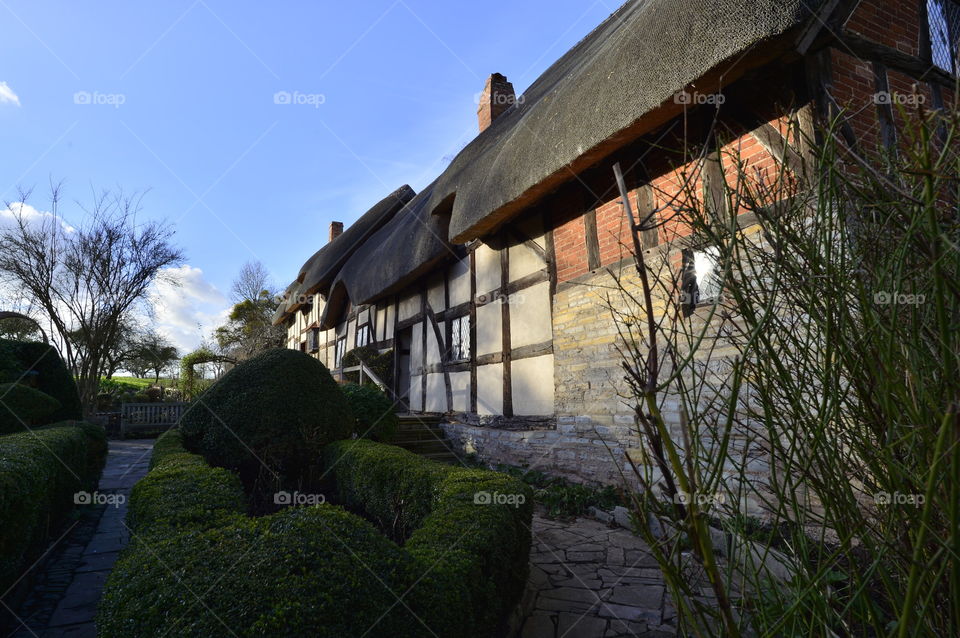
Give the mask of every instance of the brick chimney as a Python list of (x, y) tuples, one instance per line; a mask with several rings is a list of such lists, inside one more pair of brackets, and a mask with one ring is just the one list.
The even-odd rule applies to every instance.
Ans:
[(338, 221), (331, 221), (329, 229), (329, 241), (332, 241), (338, 237), (343, 231), (343, 223)]
[(480, 133), (487, 129), (494, 120), (515, 103), (516, 99), (513, 85), (502, 74), (494, 73), (488, 79), (479, 100), (478, 115)]

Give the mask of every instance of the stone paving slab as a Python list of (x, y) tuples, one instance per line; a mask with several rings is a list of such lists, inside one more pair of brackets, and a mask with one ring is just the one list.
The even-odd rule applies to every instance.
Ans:
[[(62, 548), (45, 567), (37, 579), (38, 584), (18, 614), (27, 626), (14, 630), (13, 638), (37, 637), (42, 638), (93, 638), (97, 635), (94, 620), (103, 587), (119, 553), (129, 540), (129, 533), (124, 524), (127, 508), (125, 502), (117, 506), (112, 505), (86, 506), (81, 509), (81, 519), (93, 517), (93, 522), (85, 527), (80, 526), (65, 538)], [(107, 462), (97, 492), (122, 495), (127, 499), (134, 484), (146, 474), (153, 445), (153, 439), (110, 441)]]
[(675, 636), (674, 614), (667, 598), (663, 579), (649, 548), (643, 540), (624, 529), (613, 528), (591, 519), (579, 518), (571, 522), (555, 521), (535, 514), (532, 527), (533, 537), (530, 559), (530, 574), (523, 606), (529, 612), (520, 627), (519, 638), (665, 638)]

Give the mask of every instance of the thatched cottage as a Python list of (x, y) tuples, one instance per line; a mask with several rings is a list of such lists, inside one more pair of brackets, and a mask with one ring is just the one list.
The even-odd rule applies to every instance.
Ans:
[[(615, 346), (617, 331), (605, 304), (612, 276), (632, 270), (632, 236), (611, 167), (620, 162), (634, 213), (657, 222), (642, 229), (642, 249), (694, 273), (702, 301), (709, 303), (711, 280), (709, 249), (688, 244), (684, 227), (661, 220), (678, 188), (675, 176), (691, 158), (663, 151), (700, 136), (698, 143), (711, 143), (709, 122), (718, 115), (744, 160), (756, 168), (800, 164), (810, 152), (791, 131), (815, 135), (815, 122), (848, 108), (843, 133), (853, 145), (895, 144), (894, 109), (877, 93), (911, 93), (913, 84), (937, 107), (952, 93), (960, 15), (953, 0), (630, 0), (553, 65), (518, 98), (504, 75), (492, 74), (481, 97), (478, 134), (431, 184), (416, 194), (408, 185), (389, 194), (346, 229), (331, 227), (330, 240), (303, 264), (274, 319), (287, 327), (287, 346), (308, 352), (337, 371), (346, 352), (364, 344), (393, 354), (393, 392), (410, 412), (442, 415), (448, 444), (487, 459), (533, 466), (588, 481), (619, 481), (617, 462), (640, 445), (633, 430), (633, 409), (618, 396), (623, 373)], [(709, 199), (720, 161), (704, 168), (703, 197)]]

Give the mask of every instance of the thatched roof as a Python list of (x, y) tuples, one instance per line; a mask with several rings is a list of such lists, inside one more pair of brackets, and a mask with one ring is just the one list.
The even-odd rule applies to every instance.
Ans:
[(598, 146), (637, 124), (646, 113), (672, 100), (674, 95), (722, 63), (747, 53), (754, 46), (805, 22), (817, 0), (633, 0), (625, 4), (540, 76), (514, 105), (461, 152), (438, 180), (437, 191), (441, 199), (456, 193), (450, 225), (450, 240), (460, 244), (485, 234), (520, 209), (509, 206), (518, 200), (532, 201), (529, 192), (546, 183), (551, 175), (564, 180), (574, 177), (567, 167), (584, 156), (594, 155), (594, 162), (607, 153), (592, 153)]
[[(522, 96), (458, 154), (446, 170), (399, 214), (355, 250), (330, 288), (340, 283), (345, 296), (359, 305), (403, 288), (448, 254), (450, 243), (461, 244), (490, 232), (586, 167), (662, 123), (651, 114), (676, 113), (674, 95), (706, 77), (731, 82), (738, 76), (729, 70), (738, 62), (738, 74), (751, 63), (759, 66), (780, 50), (759, 46), (807, 22), (823, 0), (630, 0), (550, 67)], [(325, 267), (323, 277), (312, 279), (306, 271), (304, 281), (327, 283), (336, 273)]]
[(430, 270), (439, 262), (456, 256), (447, 240), (446, 216), (431, 215), (429, 211), (435, 195), (433, 183), (424, 189), (387, 224), (373, 235), (366, 243), (351, 256), (330, 288), (330, 295), (321, 320), (321, 327), (325, 329), (334, 324), (348, 299), (356, 304), (367, 303), (377, 298), (400, 290)]
[(308, 295), (319, 292), (325, 294), (340, 268), (353, 253), (376, 231), (386, 223), (406, 204), (417, 194), (409, 185), (404, 185), (390, 194), (370, 209), (338, 236), (320, 249), (304, 263), (297, 278), (301, 283), (301, 293)]

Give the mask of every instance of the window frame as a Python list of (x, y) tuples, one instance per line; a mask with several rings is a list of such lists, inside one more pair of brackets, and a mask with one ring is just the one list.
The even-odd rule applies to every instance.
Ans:
[[(470, 314), (465, 314), (460, 316), (451, 318), (449, 321), (450, 326), (449, 333), (450, 338), (447, 350), (449, 361), (453, 363), (467, 361), (471, 360), (472, 344), (470, 330)], [(460, 326), (458, 330), (455, 326)]]
[[(371, 323), (368, 321), (362, 324), (358, 324), (355, 331), (355, 347), (362, 347), (371, 346), (374, 342), (373, 332)], [(361, 334), (366, 335), (366, 340), (361, 344)]]
[(334, 368), (339, 370), (342, 366), (342, 361), (346, 353), (346, 340), (347, 342), (346, 334), (337, 338), (335, 342), (334, 361)]

